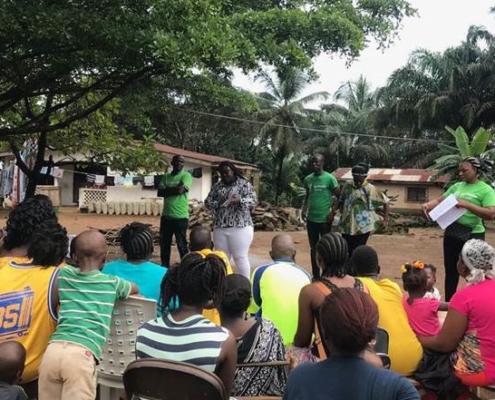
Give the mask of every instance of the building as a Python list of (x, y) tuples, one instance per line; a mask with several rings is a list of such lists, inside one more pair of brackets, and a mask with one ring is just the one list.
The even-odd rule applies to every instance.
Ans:
[[(373, 184), (388, 196), (394, 199), (391, 205), (391, 210), (396, 212), (413, 213), (422, 213), (421, 205), (426, 202), (439, 197), (444, 194), (444, 188), (449, 179), (445, 176), (435, 177), (436, 172), (432, 170), (418, 169), (390, 169), (372, 168), (369, 172), (367, 180)], [(340, 168), (332, 173), (341, 183), (352, 180), (351, 168)]]

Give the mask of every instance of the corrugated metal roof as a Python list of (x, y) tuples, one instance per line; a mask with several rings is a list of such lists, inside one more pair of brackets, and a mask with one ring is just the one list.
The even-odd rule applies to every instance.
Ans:
[[(370, 181), (401, 182), (418, 183), (435, 183), (442, 184), (448, 182), (447, 176), (441, 176), (434, 180), (432, 179), (437, 172), (433, 170), (417, 169), (389, 169), (371, 168), (367, 179)], [(339, 168), (332, 173), (338, 180), (352, 180), (351, 168)]]
[(187, 159), (199, 160), (213, 165), (217, 165), (223, 161), (229, 161), (233, 163), (238, 166), (250, 169), (257, 169), (256, 165), (240, 161), (217, 156), (210, 155), (196, 152), (173, 147), (171, 146), (156, 143), (155, 148), (160, 152), (171, 156), (178, 155), (182, 156)]

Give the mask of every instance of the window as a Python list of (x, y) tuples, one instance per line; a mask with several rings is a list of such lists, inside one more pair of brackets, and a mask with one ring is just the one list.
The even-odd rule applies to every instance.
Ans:
[(413, 203), (423, 203), (427, 201), (427, 188), (423, 187), (407, 187), (406, 190), (406, 202)]

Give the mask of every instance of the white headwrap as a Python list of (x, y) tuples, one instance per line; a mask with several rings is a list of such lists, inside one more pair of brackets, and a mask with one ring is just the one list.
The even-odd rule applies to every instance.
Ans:
[(495, 263), (495, 249), (483, 240), (471, 239), (464, 244), (461, 254), (462, 260), (463, 262), (470, 271), (469, 275), (465, 278), (469, 286), (483, 281), (487, 278), (495, 278), (495, 273), (494, 269)]

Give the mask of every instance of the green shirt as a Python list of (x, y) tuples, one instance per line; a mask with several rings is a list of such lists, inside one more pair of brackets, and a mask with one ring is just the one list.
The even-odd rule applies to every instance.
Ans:
[[(189, 218), (188, 191), (183, 194), (172, 195), (164, 198), (163, 211), (162, 215), (167, 217), (181, 219), (185, 219)], [(185, 171), (181, 171), (176, 174), (169, 173), (165, 174), (159, 186), (160, 189), (169, 188), (173, 188), (178, 186), (182, 182), (187, 190), (191, 189), (192, 182), (192, 178), (191, 174)]]
[(62, 341), (78, 344), (90, 350), (98, 360), (101, 355), (101, 349), (104, 344), (109, 333), (111, 320), (114, 304), (117, 299), (124, 299), (129, 297), (131, 290), (131, 283), (127, 281), (114, 276), (104, 274), (98, 271), (82, 274), (78, 268), (68, 266), (60, 270), (58, 281), (60, 305), (58, 324), (56, 330), (51, 337), (50, 341)]
[(308, 214), (307, 219), (312, 222), (321, 223), (326, 222), (327, 217), (332, 203), (332, 191), (339, 186), (335, 177), (331, 174), (325, 171), (323, 171), (321, 175), (316, 175), (313, 173), (307, 176), (304, 180), (304, 187), (306, 188), (308, 195)]
[[(481, 181), (479, 181), (473, 184), (469, 184), (465, 182), (460, 182), (453, 185), (445, 192), (444, 197), (446, 197), (452, 194), (458, 198), (480, 207), (488, 207), (495, 206), (495, 193), (492, 187), (486, 183)], [(464, 215), (459, 218), (457, 222), (463, 225), (471, 227), (473, 229), (472, 233), (481, 233), (485, 232), (485, 228), (482, 219), (468, 210)]]

